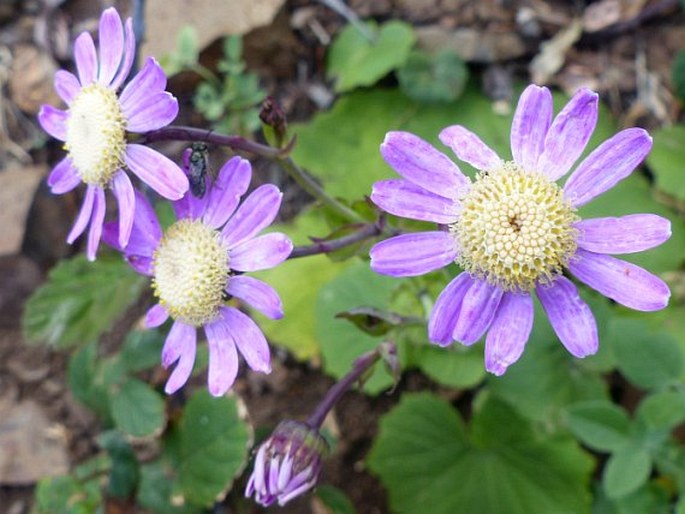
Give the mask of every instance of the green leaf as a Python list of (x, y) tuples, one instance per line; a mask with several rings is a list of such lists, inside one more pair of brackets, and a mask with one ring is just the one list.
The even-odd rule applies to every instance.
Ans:
[[(652, 150), (648, 157), (647, 162), (655, 176), (657, 187), (669, 195), (685, 201), (685, 182), (682, 175), (682, 165), (685, 161), (685, 125), (675, 125), (657, 130), (652, 134), (654, 141)], [(685, 74), (685, 53), (683, 53), (683, 65)]]
[(663, 387), (673, 383), (679, 383), (683, 370), (683, 355), (679, 344), (670, 336), (652, 328), (648, 323), (641, 319), (632, 319), (615, 317), (610, 323), (611, 342), (619, 370), (633, 383), (638, 386), (647, 389)]
[(680, 390), (676, 391), (663, 391), (652, 394), (643, 399), (638, 408), (636, 415), (641, 420), (650, 428), (655, 429), (666, 429), (670, 430), (682, 423), (685, 419), (685, 391)]
[(630, 435), (631, 420), (623, 409), (607, 401), (596, 400), (573, 404), (567, 408), (568, 425), (573, 434), (587, 446), (598, 451), (610, 452), (618, 450), (628, 442)]
[(138, 462), (131, 446), (121, 433), (112, 430), (103, 433), (98, 436), (98, 442), (108, 453), (111, 459), (112, 464), (108, 489), (108, 495), (121, 499), (125, 499), (131, 497), (137, 488), (140, 475)]
[(175, 52), (164, 56), (160, 60), (161, 65), (167, 75), (173, 75), (182, 71), (193, 68), (198, 63), (199, 51), (199, 46), (197, 34), (194, 27), (190, 25), (184, 25), (178, 32), (176, 38), (176, 48)]
[(130, 378), (122, 384), (113, 386), (110, 392), (110, 400), (112, 415), (116, 426), (127, 435), (136, 438), (144, 438), (160, 434), (166, 422), (165, 403), (161, 395), (140, 380), (134, 378)]
[[(255, 273), (254, 276), (266, 282), (276, 289), (284, 303), (285, 320), (270, 320), (258, 314), (259, 324), (270, 341), (288, 348), (299, 360), (306, 360), (319, 354), (319, 343), (315, 330), (316, 317), (315, 310), (316, 300), (320, 287), (341, 272), (350, 263), (333, 263), (324, 254), (304, 258), (288, 260), (275, 268)], [(310, 244), (309, 237), (325, 235), (329, 230), (317, 209), (309, 209), (299, 214), (293, 223), (272, 226), (273, 230), (285, 233), (290, 237), (295, 245)]]
[(378, 475), (388, 490), (391, 510), (399, 514), (425, 512), (428, 505), (432, 514), (452, 514), (463, 513), (496, 514), (579, 514), (588, 513), (590, 496), (586, 486), (593, 465), (591, 459), (570, 439), (540, 439), (528, 424), (503, 403), (489, 398), (474, 415), (472, 433), (468, 434), (458, 413), (445, 401), (427, 393), (404, 396), (399, 405), (381, 419), (379, 435), (369, 455), (368, 464), (371, 470)]
[[(336, 318), (337, 314), (359, 306), (383, 309), (389, 304), (391, 294), (398, 282), (396, 278), (379, 275), (373, 272), (366, 262), (356, 262), (345, 269), (336, 277), (321, 287), (315, 305), (315, 332), (320, 343), (326, 372), (337, 378), (341, 377), (349, 371), (354, 360), (362, 354), (376, 347), (383, 340), (360, 331), (357, 327), (343, 319)], [(374, 373), (364, 385), (366, 391), (373, 394), (385, 389), (394, 382), (383, 366), (376, 366)]]
[(349, 91), (359, 86), (371, 86), (391, 71), (404, 63), (415, 41), (415, 37), (411, 25), (398, 21), (390, 21), (378, 27), (374, 22), (367, 22), (367, 26), (376, 37), (375, 41), (371, 42), (353, 25), (347, 25), (336, 38), (331, 45), (327, 58), (327, 75), (329, 79), (337, 76), (336, 88), (337, 92)]
[(138, 491), (137, 501), (140, 506), (156, 513), (173, 514), (201, 514), (205, 509), (188, 504), (176, 505), (172, 502), (173, 484), (173, 480), (175, 476), (173, 467), (162, 458), (141, 466), (141, 478)]
[(602, 479), (604, 489), (608, 497), (613, 499), (625, 496), (635, 491), (646, 482), (649, 477), (651, 471), (652, 463), (650, 455), (644, 448), (633, 445), (628, 445), (612, 454), (605, 468)]
[(22, 321), (25, 338), (30, 342), (42, 342), (63, 347), (86, 343), (99, 337), (102, 333), (111, 328), (113, 324), (138, 297), (145, 282), (144, 278), (137, 274), (118, 256), (101, 254), (95, 262), (88, 262), (85, 256), (81, 255), (60, 262), (50, 272), (47, 282), (36, 291), (27, 302)]
[(251, 432), (247, 424), (240, 418), (237, 401), (233, 398), (224, 397), (214, 398), (206, 391), (202, 390), (194, 393), (187, 404), (179, 428), (180, 457), (178, 485), (185, 500), (196, 505), (208, 507), (221, 498), (231, 489), (234, 479), (245, 466), (251, 441)]
[(323, 503), (327, 509), (326, 514), (356, 514), (354, 506), (349, 498), (339, 489), (330, 485), (319, 485), (316, 489), (316, 495)]
[(675, 92), (681, 99), (685, 100), (685, 50), (680, 50), (676, 55), (672, 65), (672, 76)]
[[(427, 375), (441, 384), (449, 387), (460, 388), (467, 388), (475, 386), (482, 381), (486, 374), (484, 366), (482, 346), (476, 346), (467, 348), (455, 343), (450, 347), (442, 348), (429, 344), (422, 344), (406, 345), (407, 361), (406, 367), (417, 366)], [(422, 329), (424, 339), (427, 339), (426, 328), (424, 325)]]
[(106, 393), (106, 388), (100, 379), (99, 374), (100, 369), (96, 363), (97, 355), (97, 344), (92, 342), (71, 355), (68, 366), (67, 377), (70, 389), (74, 397), (92, 410), (100, 417), (106, 419), (110, 418), (110, 413), (109, 400)]
[(151, 329), (146, 330), (135, 330), (129, 333), (124, 342), (120, 358), (126, 370), (132, 373), (152, 368), (156, 366), (160, 365), (161, 353), (166, 336), (162, 334), (159, 330)]
[(457, 54), (450, 50), (445, 50), (433, 55), (420, 51), (412, 52), (402, 68), (398, 69), (398, 77), (401, 90), (409, 97), (419, 102), (450, 102), (455, 100), (463, 93), (468, 77), (468, 69), (465, 64)]

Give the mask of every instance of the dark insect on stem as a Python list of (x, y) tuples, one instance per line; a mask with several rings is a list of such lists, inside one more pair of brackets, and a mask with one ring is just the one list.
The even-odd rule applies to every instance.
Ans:
[(209, 170), (208, 148), (206, 144), (202, 142), (193, 142), (184, 155), (184, 163), (186, 167), (188, 175), (191, 193), (196, 197), (201, 199), (204, 195), (206, 190), (206, 176)]

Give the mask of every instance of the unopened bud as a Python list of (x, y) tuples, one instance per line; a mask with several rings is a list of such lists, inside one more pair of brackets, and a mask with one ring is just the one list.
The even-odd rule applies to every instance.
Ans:
[(317, 482), (322, 465), (323, 458), (328, 451), (328, 445), (324, 438), (315, 430), (303, 423), (289, 420), (280, 423), (272, 435), (261, 445), (255, 458), (254, 469), (246, 488), (245, 497), (254, 496), (255, 501), (266, 507), (276, 502), (281, 506), (312, 488)]
[(272, 96), (268, 96), (263, 102), (260, 111), (259, 116), (265, 127), (269, 127), (269, 131), (265, 130), (265, 136), (269, 139), (269, 132), (273, 135), (275, 141), (268, 141), (277, 147), (281, 147), (286, 136), (287, 128), (287, 122), (285, 113), (279, 103)]

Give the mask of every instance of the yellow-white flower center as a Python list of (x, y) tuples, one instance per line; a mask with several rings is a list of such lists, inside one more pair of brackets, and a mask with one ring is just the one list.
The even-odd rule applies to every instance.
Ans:
[(115, 172), (122, 167), (126, 143), (125, 137), (126, 121), (115, 92), (99, 84), (95, 83), (82, 88), (69, 108), (65, 147), (73, 164), (84, 183), (103, 187), (108, 184)]
[(461, 252), (457, 262), (468, 272), (508, 291), (528, 291), (538, 283), (547, 283), (560, 273), (576, 250), (577, 231), (572, 226), (578, 219), (572, 206), (564, 200), (562, 192), (556, 184), (539, 173), (527, 171), (511, 161), (498, 168), (479, 173), (470, 190), (462, 200), (462, 211), (457, 222), (449, 226)]
[(222, 304), (229, 275), (228, 265), (229, 261), (228, 249), (221, 241), (219, 232), (205, 225), (199, 220), (182, 219), (171, 226), (164, 234), (154, 255), (154, 277), (152, 282), (155, 295), (173, 318), (197, 327), (211, 321), (217, 316), (219, 308)]

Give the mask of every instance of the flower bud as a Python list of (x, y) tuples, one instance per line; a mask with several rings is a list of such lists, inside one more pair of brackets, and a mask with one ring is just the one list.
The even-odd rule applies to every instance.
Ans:
[(276, 502), (281, 506), (310, 489), (316, 484), (322, 465), (322, 459), (329, 449), (327, 443), (317, 430), (299, 422), (289, 420), (280, 423), (270, 438), (263, 443), (256, 455), (253, 472), (248, 482), (245, 493), (246, 498), (254, 495), (255, 501), (266, 507)]

